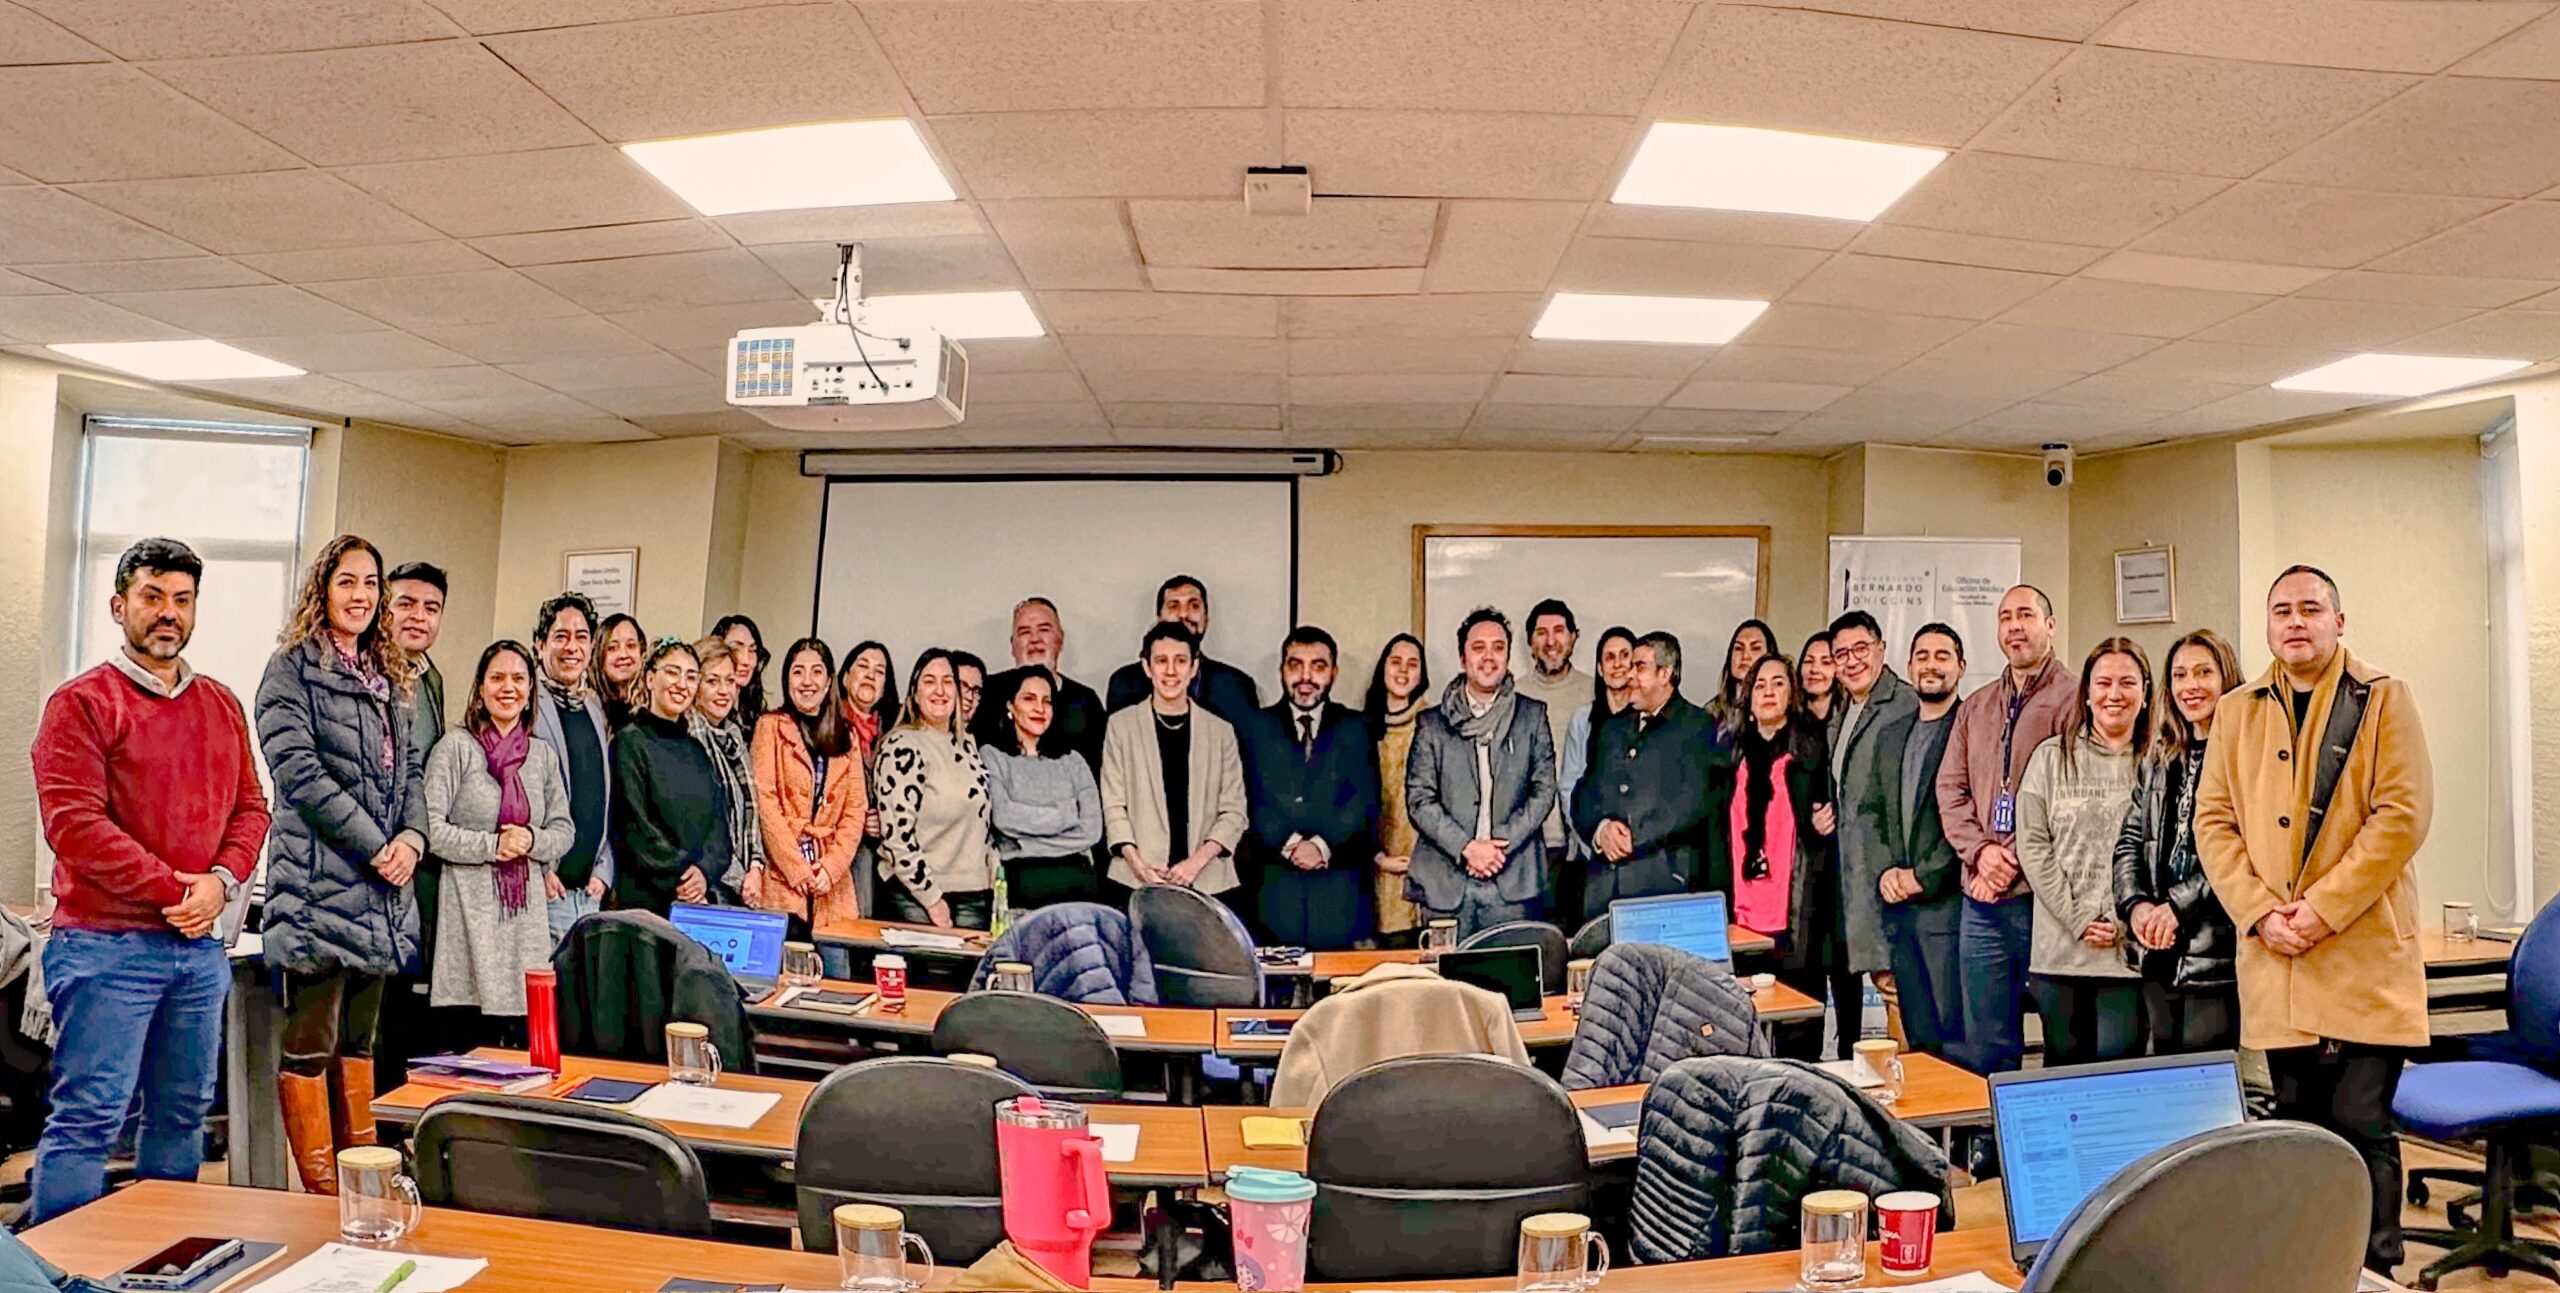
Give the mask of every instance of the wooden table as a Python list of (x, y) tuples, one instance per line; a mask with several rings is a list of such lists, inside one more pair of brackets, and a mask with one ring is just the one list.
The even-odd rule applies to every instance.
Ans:
[[(557, 1293), (565, 1289), (615, 1289), (647, 1293), (674, 1277), (832, 1289), (839, 1275), (834, 1256), (429, 1208), (421, 1226), (399, 1248), (410, 1253), (486, 1259), (487, 1269), (465, 1286), (465, 1293)], [(21, 1235), (42, 1256), (74, 1274), (104, 1278), (159, 1249), (176, 1236), (213, 1235), (287, 1244), (287, 1263), (336, 1238), (336, 1200), (327, 1197), (189, 1183), (143, 1181)], [(1792, 1287), (1799, 1258), (1790, 1251), (1706, 1262), (1613, 1269), (1604, 1287), (1611, 1293), (1731, 1293)], [(1943, 1276), (1979, 1269), (2014, 1288), (2005, 1234), (1994, 1228), (1938, 1235), (1936, 1273)], [(1515, 1284), (1508, 1275), (1494, 1279), (1317, 1285), (1316, 1289), (1508, 1290)], [(1096, 1278), (1093, 1287), (1110, 1293), (1145, 1293), (1153, 1283)], [(1185, 1284), (1187, 1293), (1222, 1293), (1234, 1286)]]
[(2447, 944), (2440, 923), (2423, 928), (2419, 938), (2426, 975), (2430, 978), (2460, 977), (2470, 975), (2506, 975), (2516, 944), (2512, 941), (2478, 937), (2463, 943)]
[[(1090, 1104), (1095, 1123), (1138, 1126), (1138, 1144), (1132, 1161), (1105, 1165), (1113, 1184), (1134, 1188), (1198, 1186), (1207, 1180), (1207, 1160), (1201, 1116), (1198, 1109), (1144, 1104)], [(660, 1125), (698, 1152), (787, 1161), (795, 1152), (801, 1113), (815, 1085), (794, 1079), (724, 1074), (718, 1085), (723, 1090), (769, 1092), (779, 1096), (776, 1104), (747, 1129), (669, 1122)], [(664, 1065), (564, 1056), (562, 1080), (549, 1089), (528, 1094), (547, 1098), (593, 1076), (652, 1082), (664, 1080)], [(378, 1097), (373, 1105), (378, 1120), (397, 1124), (414, 1124), (428, 1106), (462, 1092), (412, 1083)], [(484, 1049), (474, 1054), (516, 1062), (526, 1060), (522, 1051)]]
[[(946, 929), (930, 925), (851, 918), (831, 921), (814, 929), (817, 939), (859, 946), (874, 951), (891, 951), (907, 954), (982, 959), (992, 938), (981, 931)], [(960, 949), (924, 948), (893, 945), (886, 936), (892, 930), (915, 934), (956, 935), (966, 940), (968, 945)]]
[[(1236, 1037), (1233, 1024), (1245, 1019), (1294, 1020), (1307, 1013), (1303, 1010), (1262, 1010), (1218, 1009), (1214, 1037), (1217, 1053), (1232, 1057), (1276, 1056), (1285, 1044), (1285, 1037)], [(1579, 1016), (1566, 1006), (1567, 997), (1551, 996), (1544, 999), (1544, 1013), (1541, 1019), (1519, 1021), (1523, 1043), (1532, 1049), (1571, 1044)], [(1763, 1025), (1823, 1016), (1822, 1004), (1783, 983), (1753, 993), (1754, 1004)]]
[[(1266, 976), (1287, 976), (1300, 975), (1336, 979), (1356, 977), (1381, 964), (1394, 963), (1420, 963), (1421, 955), (1418, 949), (1381, 949), (1358, 951), (1321, 951), (1314, 953), (1310, 967), (1264, 965)], [(1736, 924), (1729, 927), (1730, 950), (1736, 957), (1775, 951), (1775, 941), (1768, 936)]]
[[(892, 1013), (881, 1010), (876, 1003), (856, 1014), (775, 1004), (781, 990), (747, 1006), (748, 1013), (755, 1018), (782, 1020), (852, 1033), (930, 1035), (942, 1012), (963, 994), (910, 986), (904, 1010)], [(1112, 1045), (1120, 1051), (1167, 1054), (1203, 1054), (1213, 1049), (1214, 1013), (1205, 1009), (1092, 1005), (1078, 1007), (1094, 1018), (1134, 1017), (1145, 1023), (1144, 1037), (1111, 1036)], [(829, 991), (857, 995), (874, 993), (874, 984), (829, 980), (822, 985)]]

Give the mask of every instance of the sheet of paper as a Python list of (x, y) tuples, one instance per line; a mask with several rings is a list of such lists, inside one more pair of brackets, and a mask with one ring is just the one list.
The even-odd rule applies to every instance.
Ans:
[(1613, 1129), (1606, 1126), (1586, 1113), (1577, 1113), (1588, 1145), (1594, 1148), (1611, 1147), (1633, 1147), (1637, 1142), (1636, 1128)]
[(1824, 1062), (1815, 1067), (1848, 1081), (1862, 1090), (1872, 1090), (1883, 1086), (1882, 1081), (1860, 1068), (1855, 1059)]
[(1145, 1018), (1133, 1015), (1113, 1015), (1097, 1014), (1092, 1016), (1107, 1036), (1117, 1038), (1144, 1038), (1148, 1036)]
[(1102, 1144), (1102, 1153), (1105, 1163), (1128, 1163), (1134, 1161), (1138, 1147), (1140, 1128), (1133, 1124), (1113, 1124), (1091, 1123), (1088, 1129)]
[(905, 947), (949, 951), (960, 951), (969, 947), (968, 941), (960, 936), (894, 928), (883, 928), (882, 941), (891, 947)]
[(331, 1242), (253, 1287), (247, 1293), (373, 1293), (406, 1262), (416, 1262), (416, 1270), (398, 1283), (399, 1293), (447, 1293), (474, 1278), (487, 1268), (485, 1260), (423, 1256), (408, 1252), (372, 1249)]
[(781, 1099), (777, 1092), (756, 1093), (669, 1082), (654, 1087), (627, 1106), (631, 1113), (649, 1120), (741, 1129), (751, 1127)]

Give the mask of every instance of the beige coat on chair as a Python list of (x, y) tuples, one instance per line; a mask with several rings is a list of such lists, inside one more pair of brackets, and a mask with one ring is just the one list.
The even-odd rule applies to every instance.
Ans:
[(1372, 1063), (1412, 1056), (1482, 1054), (1526, 1065), (1530, 1060), (1506, 998), (1481, 988), (1446, 980), (1430, 969), (1413, 964), (1384, 963), (1358, 978), (1335, 984), (1332, 994), (1306, 1013), (1292, 1029), (1281, 1055), (1271, 1097), (1272, 1106), (1317, 1107), (1336, 1085)]

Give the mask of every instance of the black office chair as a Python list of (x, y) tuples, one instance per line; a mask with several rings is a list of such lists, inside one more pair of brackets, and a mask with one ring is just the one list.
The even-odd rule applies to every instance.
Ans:
[(608, 1108), (495, 1093), (465, 1093), (430, 1105), (415, 1129), (412, 1149), (419, 1195), (427, 1205), (675, 1235), (709, 1236), (714, 1233), (707, 1179), (694, 1151), (652, 1121)]
[(1180, 885), (1147, 885), (1131, 896), (1129, 913), (1153, 966), (1158, 996), (1164, 1005), (1200, 1008), (1255, 1008), (1263, 1005), (1260, 969), (1250, 937), (1236, 917), (1215, 899)]
[(2353, 1148), (2333, 1133), (2304, 1123), (2268, 1120), (2212, 1130), (2160, 1149), (2128, 1165), (2084, 1201), (2043, 1249), (2026, 1278), (2021, 1293), (2156, 1293), (2161, 1290), (2352, 1289), (2364, 1258), (2372, 1190), (2367, 1171)]
[(835, 1252), (833, 1209), (845, 1203), (877, 1203), (903, 1210), (908, 1230), (924, 1238), (938, 1261), (955, 1268), (972, 1263), (1005, 1238), (993, 1108), (1004, 1099), (1036, 1094), (1030, 1085), (1004, 1073), (937, 1058), (900, 1056), (875, 1059), (840, 1069), (818, 1084), (804, 1107), (795, 1152), (795, 1178), (802, 1247), (811, 1252)]
[(1587, 921), (1575, 932), (1570, 941), (1570, 959), (1595, 959), (1613, 943), (1611, 916), (1605, 913)]
[(1125, 1090), (1120, 1056), (1097, 1022), (1082, 1010), (1053, 998), (1021, 992), (979, 991), (962, 996), (941, 1012), (930, 1039), (936, 1054), (974, 1053), (990, 1056), (1005, 1071), (1038, 1087), (1043, 1095), (1085, 1101), (1117, 1099)]
[(1565, 990), (1567, 961), (1572, 958), (1567, 937), (1559, 927), (1542, 922), (1524, 920), (1504, 923), (1483, 929), (1460, 943), (1460, 950), (1499, 948), (1534, 947), (1541, 952), (1542, 994), (1549, 996), (1561, 995)]
[[(1309, 1230), (1309, 1275), (1329, 1281), (1360, 1282), (1493, 1276), (1516, 1268), (1518, 1224), (1525, 1217), (1553, 1211), (1587, 1212), (1592, 1191), (1586, 1146), (1578, 1115), (1557, 1083), (1535, 1069), (1484, 1056), (1427, 1056), (1387, 1061), (1364, 1068), (1335, 1088), (1318, 1107), (1309, 1134), (1308, 1175), (1319, 1186)], [(1417, 1135), (1417, 1129), (1449, 1125), (1454, 1118), (1485, 1134), (1451, 1137)]]
[(677, 1020), (704, 1023), (728, 1073), (755, 1073), (754, 1032), (739, 986), (717, 955), (652, 912), (634, 910), (595, 913), (578, 920), (552, 955), (558, 975), (559, 1035), (564, 1054), (660, 1063), (665, 1057), (664, 1024)]

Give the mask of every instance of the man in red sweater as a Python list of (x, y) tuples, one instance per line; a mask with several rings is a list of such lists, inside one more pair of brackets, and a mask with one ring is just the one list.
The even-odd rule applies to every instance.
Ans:
[(127, 639), (118, 655), (60, 686), (47, 703), (33, 749), (34, 776), (46, 839), (55, 854), (53, 931), (44, 948), (44, 984), (56, 1029), (50, 1114), (38, 1148), (27, 1222), (42, 1222), (103, 1194), (106, 1162), (139, 1090), (142, 1119), (136, 1173), (143, 1178), (194, 1180), (202, 1161), (204, 1121), (214, 1092), (229, 973), (217, 919), (255, 865), (270, 822), (242, 709), (229, 689), (188, 669), (181, 654), (193, 632), (201, 560), (182, 543), (154, 537), (136, 544), (119, 559), (110, 609)]

